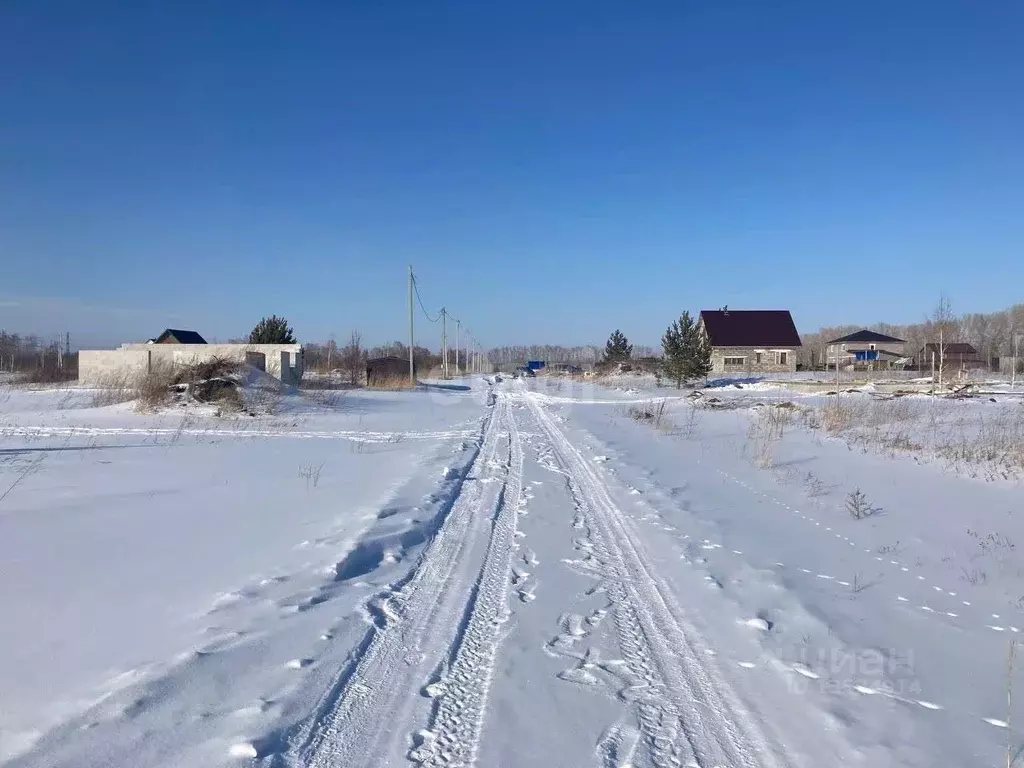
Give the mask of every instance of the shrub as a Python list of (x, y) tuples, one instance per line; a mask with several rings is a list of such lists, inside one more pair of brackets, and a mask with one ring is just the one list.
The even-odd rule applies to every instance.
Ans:
[(854, 519), (861, 519), (878, 514), (881, 510), (871, 505), (865, 494), (858, 488), (851, 492), (847, 497), (846, 506), (847, 510)]

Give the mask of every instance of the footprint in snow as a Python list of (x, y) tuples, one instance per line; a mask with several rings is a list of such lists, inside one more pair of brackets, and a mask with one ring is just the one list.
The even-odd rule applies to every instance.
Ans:
[(799, 674), (810, 679), (819, 679), (820, 675), (812, 670), (805, 664), (801, 662), (792, 663), (792, 669)]
[(247, 758), (254, 759), (258, 757), (258, 753), (254, 745), (250, 742), (243, 742), (232, 745), (229, 750), (229, 756), (237, 758)]
[(538, 585), (535, 581), (519, 590), (518, 595), (520, 599), (523, 603), (529, 603), (536, 599), (535, 592)]
[(526, 564), (531, 566), (535, 566), (539, 564), (539, 561), (536, 556), (532, 549), (527, 548), (523, 556), (523, 559)]
[(443, 695), (447, 692), (447, 684), (442, 680), (438, 680), (425, 686), (422, 691), (424, 696), (432, 699), (437, 698)]
[(307, 667), (313, 663), (313, 660), (309, 658), (299, 658), (288, 661), (286, 665), (287, 669), (298, 670)]

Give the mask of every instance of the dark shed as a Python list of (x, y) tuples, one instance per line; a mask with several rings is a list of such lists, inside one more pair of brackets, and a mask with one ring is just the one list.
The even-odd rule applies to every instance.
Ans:
[(393, 356), (388, 356), (368, 360), (366, 364), (366, 380), (367, 386), (384, 386), (408, 379), (409, 375), (409, 359)]

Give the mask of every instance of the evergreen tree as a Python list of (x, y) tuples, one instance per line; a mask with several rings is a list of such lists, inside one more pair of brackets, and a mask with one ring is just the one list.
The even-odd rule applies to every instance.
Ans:
[(633, 347), (625, 336), (620, 330), (616, 329), (611, 335), (606, 345), (603, 362), (608, 363), (615, 363), (627, 360), (632, 356)]
[(706, 334), (702, 332), (699, 324), (694, 323), (687, 343), (688, 355), (688, 378), (695, 379), (706, 378), (712, 369), (711, 354), (711, 344)]
[(684, 311), (678, 320), (673, 322), (668, 328), (662, 338), (664, 357), (663, 367), (665, 376), (676, 383), (678, 389), (684, 382), (705, 377), (711, 371), (711, 348), (706, 336), (702, 333), (698, 324), (688, 311)]
[(294, 334), (286, 319), (273, 315), (269, 318), (263, 317), (250, 333), (248, 341), (251, 344), (295, 344)]
[(684, 312), (680, 319), (672, 323), (667, 329), (662, 338), (662, 346), (664, 355), (663, 366), (665, 376), (676, 383), (677, 388), (680, 388), (686, 377), (685, 327), (690, 321), (688, 312)]

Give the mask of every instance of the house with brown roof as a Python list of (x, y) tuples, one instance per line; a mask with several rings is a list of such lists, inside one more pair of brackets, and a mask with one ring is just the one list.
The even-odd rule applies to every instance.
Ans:
[(919, 370), (925, 370), (932, 366), (937, 370), (941, 365), (946, 371), (955, 371), (988, 368), (989, 364), (984, 358), (971, 344), (964, 342), (948, 342), (941, 345), (937, 343), (928, 343), (916, 354), (915, 361)]
[(704, 310), (700, 312), (699, 326), (711, 345), (712, 373), (722, 374), (735, 373), (777, 373), (796, 372), (796, 351), (803, 345), (789, 310), (732, 310), (725, 307), (719, 310)]

